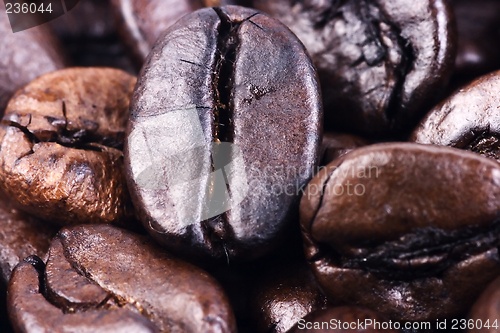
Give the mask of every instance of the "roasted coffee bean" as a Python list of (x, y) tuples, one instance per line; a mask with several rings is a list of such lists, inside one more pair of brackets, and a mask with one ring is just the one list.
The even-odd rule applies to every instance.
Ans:
[(479, 76), (500, 68), (500, 46), (497, 41), (500, 40), (500, 2), (495, 0), (478, 0), (474, 1), (466, 0), (453, 0), (452, 5), (455, 15), (457, 24), (458, 40), (458, 50), (455, 65), (455, 71), (454, 75), (456, 79), (461, 81)]
[(289, 332), (292, 333), (331, 333), (354, 332), (372, 333), (376, 332), (393, 333), (399, 331), (392, 328), (379, 328), (374, 325), (368, 325), (364, 326), (363, 324), (371, 320), (371, 323), (377, 322), (381, 325), (386, 325), (390, 322), (380, 314), (374, 311), (365, 308), (352, 306), (341, 306), (315, 311), (299, 321)]
[[(108, 309), (104, 306), (100, 308), (95, 305), (91, 308), (76, 312), (69, 310), (65, 312), (48, 302), (42, 293), (44, 288), (43, 277), (44, 263), (40, 258), (33, 256), (27, 258), (15, 268), (9, 285), (8, 304), (9, 316), (16, 332), (51, 332), (55, 333), (64, 332), (138, 332), (158, 332), (157, 328), (145, 318), (138, 313), (125, 308)], [(98, 286), (88, 284), (80, 287), (87, 287), (91, 286), (98, 288)], [(83, 290), (73, 290), (77, 292)], [(107, 292), (101, 289), (103, 293)]]
[(353, 131), (368, 135), (387, 136), (413, 124), (426, 109), (432, 106), (450, 76), (455, 55), (456, 38), (448, 1), (438, 0), (413, 1), (409, 0), (386, 1), (382, 0), (373, 1), (361, 0), (329, 1), (253, 0), (253, 6), (276, 17), (289, 27), (305, 45), (318, 69), (323, 93), (326, 127), (331, 129)]
[[(10, 298), (9, 304), (16, 315), (10, 315), (17, 327), (22, 327), (29, 324), (25, 311), (44, 324), (35, 302), (39, 302), (46, 309), (53, 308), (53, 304), (59, 307), (59, 317), (71, 321), (72, 314), (62, 315), (75, 312), (84, 316), (93, 316), (95, 311), (101, 311), (105, 316), (117, 310), (140, 314), (158, 328), (160, 332), (235, 332), (235, 324), (232, 312), (224, 293), (215, 280), (203, 271), (171, 256), (152, 244), (152, 240), (108, 225), (89, 225), (63, 229), (52, 242), (47, 263), (42, 281), (46, 291), (43, 296), (38, 292), (31, 296), (26, 295), (29, 288), (23, 278), (27, 273), (12, 278), (9, 288)], [(110, 318), (129, 316), (119, 312)]]
[(478, 296), (484, 286), (500, 274), (500, 260), (498, 255), (500, 219), (500, 164), (473, 153), (447, 147), (421, 145), (409, 143), (375, 144), (358, 149), (336, 160), (320, 171), (308, 185), (301, 202), (301, 224), (304, 234), (306, 253), (318, 282), (331, 299), (346, 304), (360, 305), (377, 310), (395, 320), (422, 320), (456, 317), (468, 310), (470, 301)]
[(349, 152), (357, 148), (368, 145), (369, 143), (368, 141), (360, 137), (354, 135), (342, 133), (330, 132), (326, 132), (323, 137), (322, 146), (321, 144), (322, 156), (321, 165), (326, 165), (328, 164), (337, 158), (344, 155)]
[(473, 306), (469, 314), (469, 320), (466, 321), (468, 330), (469, 333), (482, 332), (500, 332), (500, 277), (498, 277), (492, 282), (491, 282), (476, 301)]
[(315, 281), (312, 273), (306, 263), (300, 262), (292, 265), (274, 267), (274, 268), (263, 272), (261, 278), (256, 282), (256, 286), (253, 291), (249, 309), (252, 313), (252, 322), (255, 326), (254, 332), (273, 333), (282, 333), (287, 331), (295, 325), (301, 318), (314, 311), (321, 309), (326, 308), (327, 304), (326, 298), (321, 292)]
[(13, 33), (5, 8), (4, 2), (0, 2), (0, 108), (0, 113), (2, 115), (9, 99), (15, 91), (35, 78), (43, 74), (64, 67), (64, 62), (59, 45), (53, 38), (50, 30), (45, 27), (37, 27), (24, 31)]
[(138, 215), (149, 232), (169, 249), (186, 256), (234, 259), (257, 258), (278, 245), (278, 239), (297, 217), (299, 189), (307, 182), (318, 162), (322, 109), (315, 70), (302, 45), (290, 31), (278, 21), (252, 10), (235, 6), (202, 9), (184, 17), (169, 29), (150, 54), (134, 92), (125, 153), (129, 187)]
[(43, 257), (48, 249), (51, 238), (56, 234), (57, 230), (56, 228), (15, 209), (7, 199), (0, 199), (0, 280), (6, 285), (10, 278), (12, 271), (17, 264), (25, 258), (33, 254)]
[(419, 143), (450, 146), (475, 152), (496, 160), (500, 162), (500, 94), (500, 70), (481, 77), (458, 91), (433, 109), (429, 113), (411, 135), (410, 140)]
[(8, 105), (0, 129), (0, 187), (18, 206), (40, 218), (60, 224), (123, 222), (132, 213), (123, 173), (123, 159), (122, 148), (130, 98), (135, 82), (135, 78), (119, 70), (102, 68), (71, 68), (50, 73), (38, 78), (17, 92)]
[(207, 6), (217, 6), (221, 4), (219, 0), (173, 0), (168, 1), (162, 0), (111, 0), (121, 33), (137, 59), (142, 64), (148, 55), (156, 41), (164, 31), (184, 15)]

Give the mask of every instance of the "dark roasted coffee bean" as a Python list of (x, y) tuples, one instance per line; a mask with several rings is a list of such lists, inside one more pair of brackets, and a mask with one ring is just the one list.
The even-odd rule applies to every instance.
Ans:
[[(88, 312), (91, 317), (96, 311), (100, 311), (105, 315), (118, 310), (141, 314), (162, 332), (235, 332), (235, 324), (232, 312), (225, 294), (215, 280), (203, 271), (171, 256), (152, 244), (152, 240), (108, 225), (94, 225), (92, 226), (79, 226), (62, 230), (52, 242), (47, 263), (42, 280), (45, 287), (45, 295), (38, 292), (36, 298), (45, 308), (49, 308), (49, 302), (59, 307), (59, 318), (70, 320), (71, 314), (64, 317), (63, 313), (79, 313), (85, 318)], [(21, 316), (29, 304), (35, 304), (35, 296), (28, 297), (25, 283), (22, 278), (13, 276), (9, 286), (10, 307)], [(44, 317), (40, 317), (36, 306), (32, 306), (28, 313), (38, 320), (43, 321)], [(21, 326), (29, 324), (23, 316), (19, 317), (12, 316), (16, 325)], [(124, 315), (120, 311), (111, 318)]]
[(224, 258), (255, 258), (270, 250), (297, 215), (299, 189), (308, 181), (318, 161), (322, 111), (315, 70), (302, 45), (286, 27), (277, 21), (253, 10), (235, 6), (202, 9), (184, 17), (169, 29), (150, 54), (134, 93), (125, 152), (129, 186), (136, 207), (145, 226), (154, 237), (170, 249), (186, 256)]
[[(380, 314), (374, 311), (364, 308), (352, 306), (340, 306), (316, 311), (303, 318), (288, 332), (293, 333), (334, 333), (353, 332), (373, 333), (377, 332), (392, 333), (399, 331), (389, 326), (389, 321)], [(375, 321), (381, 326), (376, 327)], [(364, 325), (367, 323), (372, 323), (372, 325)]]
[[(65, 312), (48, 302), (42, 293), (44, 288), (44, 280), (43, 276), (44, 264), (37, 256), (27, 258), (15, 268), (9, 285), (8, 298), (8, 306), (9, 316), (16, 332), (51, 332), (55, 333), (64, 332), (130, 332), (145, 333), (158, 332), (157, 328), (145, 318), (138, 313), (125, 308), (109, 309), (92, 304), (92, 307), (73, 313), (75, 309), (70, 309)], [(91, 286), (96, 288), (100, 287), (91, 284), (83, 285), (73, 284), (73, 288), (81, 287), (85, 288)], [(84, 293), (88, 290), (73, 290)], [(103, 293), (107, 292), (101, 289)]]
[(500, 39), (500, 2), (496, 0), (453, 0), (452, 3), (457, 23), (458, 41), (458, 50), (455, 65), (455, 79), (462, 81), (479, 76), (500, 68), (500, 46), (498, 42)]
[(287, 331), (298, 322), (301, 318), (314, 311), (321, 309), (326, 308), (327, 304), (326, 298), (320, 291), (315, 281), (312, 273), (305, 263), (300, 262), (292, 265), (274, 267), (274, 268), (263, 272), (261, 278), (256, 281), (256, 286), (253, 291), (249, 311), (252, 312), (252, 322), (255, 326), (254, 332), (273, 333), (282, 333)]
[(327, 128), (354, 131), (370, 135), (386, 136), (393, 132), (412, 125), (425, 109), (432, 106), (451, 73), (455, 52), (455, 37), (448, 1), (438, 0), (413, 1), (409, 0), (386, 1), (382, 0), (375, 1), (359, 0), (331, 1), (253, 0), (253, 6), (279, 19), (291, 29), (305, 45), (318, 69), (325, 103), (325, 124)]
[(306, 255), (322, 288), (332, 300), (373, 308), (395, 320), (425, 320), (458, 316), (468, 310), (470, 300), (478, 296), (484, 285), (500, 274), (500, 260), (498, 255), (500, 219), (500, 164), (473, 153), (447, 147), (421, 145), (409, 143), (379, 144), (358, 149), (336, 160), (320, 171), (308, 185), (301, 202), (301, 223), (306, 244)]
[(155, 42), (165, 30), (183, 16), (206, 6), (216, 6), (220, 5), (220, 0), (172, 0), (168, 1), (162, 0), (111, 0), (117, 19), (120, 30), (126, 42), (131, 48), (135, 56), (141, 64), (145, 59), (151, 50)]
[(451, 146), (472, 151), (496, 160), (500, 162), (500, 94), (500, 70), (481, 77), (458, 91), (433, 109), (429, 113), (411, 135), (410, 140), (419, 143)]
[(58, 71), (44, 75), (17, 92), (8, 105), (0, 129), (0, 187), (23, 209), (43, 219), (61, 224), (121, 222), (132, 213), (124, 179), (122, 148), (130, 98), (136, 79), (120, 70), (101, 68), (73, 68)]
[(469, 319), (466, 323), (468, 328), (467, 332), (472, 333), (476, 333), (487, 332), (491, 333), (496, 332), (500, 332), (500, 277), (497, 277), (494, 281), (490, 283), (475, 302), (469, 314)]
[(37, 219), (19, 211), (12, 206), (11, 202), (5, 199), (0, 199), (0, 279), (6, 285), (10, 278), (11, 273), (15, 266), (23, 259), (34, 254), (43, 257), (48, 249), (51, 238), (56, 234), (57, 230), (55, 227), (48, 225)]
[(331, 132), (324, 133), (322, 144), (321, 146), (322, 156), (321, 165), (326, 165), (328, 164), (337, 158), (344, 155), (353, 150), (360, 147), (368, 145), (369, 143), (368, 141), (360, 137), (354, 135), (341, 133)]
[(0, 2), (0, 107), (0, 113), (2, 115), (9, 99), (14, 93), (18, 89), (40, 75), (63, 67), (64, 63), (59, 46), (56, 41), (52, 38), (50, 31), (44, 27), (37, 27), (29, 30), (13, 33), (5, 8), (4, 2)]

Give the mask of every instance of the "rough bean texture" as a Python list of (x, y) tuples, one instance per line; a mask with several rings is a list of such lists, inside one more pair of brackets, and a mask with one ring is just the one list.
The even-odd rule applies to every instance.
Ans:
[(0, 127), (0, 187), (18, 206), (40, 218), (60, 224), (121, 222), (131, 215), (131, 207), (124, 179), (122, 148), (130, 98), (135, 82), (135, 78), (120, 70), (100, 68), (71, 68), (44, 75), (18, 91), (10, 101)]
[(279, 19), (293, 31), (305, 45), (318, 69), (320, 77), (325, 107), (325, 125), (329, 128), (353, 131), (370, 135), (386, 136), (412, 125), (439, 96), (438, 92), (443, 89), (451, 72), (455, 55), (455, 31), (448, 2), (441, 0), (414, 1), (410, 0), (385, 1), (347, 0), (343, 1), (285, 0), (272, 1), (253, 0), (253, 6)]

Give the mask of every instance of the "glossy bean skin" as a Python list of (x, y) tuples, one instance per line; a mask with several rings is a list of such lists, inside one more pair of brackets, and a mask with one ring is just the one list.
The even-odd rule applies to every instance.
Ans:
[(439, 92), (444, 90), (453, 69), (456, 45), (456, 34), (451, 9), (447, 1), (437, 0), (415, 2), (410, 0), (386, 1), (382, 0), (372, 1), (355, 0), (339, 1), (303, 1), (281, 0), (276, 1), (254, 0), (252, 6), (279, 19), (291, 29), (305, 45), (318, 69), (320, 77), (325, 110), (325, 127), (331, 130), (351, 132), (368, 136), (386, 138), (409, 130), (422, 115), (439, 97)]
[(0, 162), (2, 166), (0, 172), (1, 188), (21, 208), (40, 218), (60, 225), (83, 223), (123, 223), (132, 216), (132, 209), (124, 177), (122, 149), (128, 108), (132, 90), (136, 81), (134, 77), (120, 70), (101, 68), (71, 68), (50, 73), (38, 78), (17, 92), (10, 101), (0, 127)]
[(450, 146), (475, 152), (500, 162), (500, 114), (497, 110), (500, 106), (500, 98), (497, 93), (500, 88), (500, 71), (496, 71), (479, 78), (459, 90), (431, 110), (413, 132), (409, 140), (418, 143)]
[(377, 310), (395, 320), (422, 320), (461, 316), (468, 310), (467, 300), (477, 297), (483, 286), (499, 274), (500, 264), (498, 253), (498, 218), (500, 214), (500, 170), (497, 163), (473, 153), (447, 147), (431, 146), (406, 143), (372, 145), (352, 152), (336, 160), (319, 172), (309, 184), (301, 202), (301, 222), (308, 259), (319, 283), (329, 297), (345, 304), (361, 305)]
[[(191, 257), (207, 257), (225, 259), (251, 259), (262, 255), (278, 244), (287, 227), (297, 216), (299, 188), (307, 182), (318, 162), (322, 111), (315, 71), (302, 45), (287, 28), (277, 21), (253, 10), (235, 6), (200, 10), (184, 17), (168, 30), (149, 56), (134, 93), (125, 152), (129, 187), (139, 216), (151, 235), (172, 251)], [(221, 170), (226, 179), (216, 178)], [(273, 185), (282, 192), (272, 191)]]
[[(124, 331), (127, 327), (122, 320), (131, 321), (146, 331), (173, 332), (235, 332), (234, 318), (226, 296), (215, 280), (202, 270), (169, 255), (153, 244), (149, 238), (107, 225), (90, 225), (63, 229), (52, 242), (46, 265), (39, 263), (38, 278), (32, 268), (23, 263), (17, 268), (20, 272), (11, 279), (9, 289), (9, 306), (11, 318), (17, 327), (25, 327), (31, 323), (27, 320), (31, 315), (41, 327), (49, 327), (59, 321), (56, 327), (64, 328), (73, 325), (95, 325), (96, 329), (107, 329), (104, 323), (93, 323), (91, 319), (97, 316), (123, 326)], [(30, 288), (39, 288), (33, 285), (33, 279), (40, 280), (45, 289), (30, 293)], [(52, 322), (44, 320), (46, 315), (55, 320)], [(80, 315), (72, 317), (74, 312)], [(57, 319), (53, 312), (58, 312)]]
[(285, 266), (278, 266), (264, 271), (261, 278), (257, 280), (251, 294), (251, 298), (249, 310), (252, 313), (251, 320), (255, 325), (255, 332), (278, 333), (282, 333), (286, 332), (290, 329), (303, 317), (310, 313), (327, 307), (327, 302), (326, 298), (320, 290), (311, 271), (305, 262), (299, 261)]

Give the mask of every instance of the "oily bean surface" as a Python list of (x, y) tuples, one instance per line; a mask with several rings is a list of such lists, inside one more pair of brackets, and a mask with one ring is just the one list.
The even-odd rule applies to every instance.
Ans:
[(62, 332), (126, 332), (149, 333), (159, 332), (159, 330), (146, 319), (138, 313), (125, 308), (111, 309), (95, 307), (74, 313), (65, 313), (59, 308), (47, 301), (43, 294), (44, 287), (43, 282), (43, 274), (44, 264), (42, 260), (34, 255), (27, 258), (16, 266), (9, 284), (7, 301), (10, 320), (16, 332), (52, 332), (57, 333)]
[(121, 70), (101, 68), (71, 68), (50, 73), (38, 78), (17, 92), (10, 101), (0, 127), (0, 177), (2, 190), (21, 208), (42, 219), (61, 224), (124, 222), (132, 213), (123, 173), (123, 142), (130, 98), (136, 79)]
[(418, 143), (450, 146), (475, 152), (500, 162), (500, 97), (498, 93), (500, 89), (500, 71), (496, 71), (479, 78), (459, 90), (431, 110), (411, 135), (410, 140)]
[(326, 308), (327, 304), (326, 298), (319, 289), (309, 268), (305, 262), (296, 262), (286, 267), (282, 266), (278, 266), (263, 272), (262, 277), (258, 279), (252, 293), (249, 311), (252, 313), (251, 322), (255, 324), (255, 332), (278, 333), (282, 333), (286, 332), (290, 329), (303, 317), (310, 313), (320, 309)]
[(279, 19), (293, 31), (305, 45), (317, 68), (320, 77), (325, 110), (325, 126), (330, 129), (352, 131), (362, 134), (381, 137), (386, 137), (412, 125), (425, 110), (433, 105), (447, 82), (453, 68), (456, 40), (451, 10), (447, 1), (439, 0), (414, 1), (408, 0), (386, 1), (382, 0), (372, 1), (358, 0), (336, 1), (303, 1), (281, 0), (276, 1), (254, 0), (252, 6)]
[[(107, 225), (95, 225), (93, 226), (78, 226), (62, 230), (52, 242), (46, 266), (42, 269), (44, 290), (36, 294), (46, 312), (55, 306), (59, 308), (61, 319), (73, 322), (69, 313), (76, 312), (82, 316), (92, 318), (95, 312), (101, 312), (104, 318), (126, 318), (153, 328), (161, 332), (235, 332), (234, 316), (222, 289), (213, 278), (198, 268), (173, 257), (151, 243), (151, 239)], [(28, 286), (23, 285), (23, 277), (11, 280), (10, 290), (16, 283), (18, 289), (12, 290), (11, 302), (18, 302), (25, 307), (36, 302), (35, 297), (26, 295)], [(21, 326), (29, 324), (24, 317), (12, 317), (17, 325)], [(34, 306), (30, 313), (39, 321), (43, 322), (42, 312), (38, 312)], [(23, 314), (14, 307), (15, 313)], [(137, 319), (137, 314), (142, 314), (141, 318)]]
[(467, 300), (476, 298), (483, 286), (500, 273), (498, 250), (498, 224), (500, 213), (500, 168), (497, 163), (473, 153), (447, 147), (430, 146), (407, 143), (375, 144), (356, 150), (336, 160), (320, 171), (308, 185), (301, 202), (301, 220), (307, 255), (317, 279), (329, 297), (335, 301), (361, 305), (378, 310), (395, 320), (423, 320), (461, 315), (468, 309)]
[(235, 6), (199, 10), (184, 17), (168, 30), (150, 54), (134, 93), (125, 154), (130, 192), (143, 223), (152, 235), (170, 249), (184, 255), (219, 258), (252, 258), (262, 255), (273, 247), (297, 213), (298, 189), (306, 183), (318, 161), (322, 110), (315, 71), (302, 45), (288, 29), (277, 21), (253, 10)]

